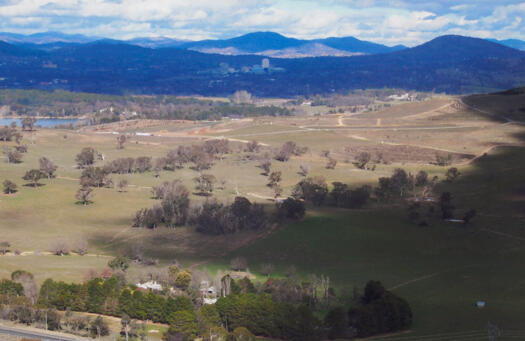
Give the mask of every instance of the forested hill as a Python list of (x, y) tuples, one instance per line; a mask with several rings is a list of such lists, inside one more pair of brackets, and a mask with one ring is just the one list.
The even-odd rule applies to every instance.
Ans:
[(288, 59), (270, 59), (270, 68), (261, 68), (262, 56), (230, 56), (202, 53), (174, 48), (149, 49), (113, 41), (103, 41), (64, 47), (48, 52), (15, 46), (5, 43), (0, 43), (0, 88), (17, 88), (62, 89), (87, 92), (108, 93), (229, 95), (237, 90), (244, 89), (258, 96), (290, 96), (337, 92), (355, 89), (392, 87), (412, 90), (454, 93), (486, 92), (525, 85), (525, 52), (510, 48), (486, 40), (457, 36), (444, 36), (416, 47), (385, 54), (349, 57), (327, 57)]

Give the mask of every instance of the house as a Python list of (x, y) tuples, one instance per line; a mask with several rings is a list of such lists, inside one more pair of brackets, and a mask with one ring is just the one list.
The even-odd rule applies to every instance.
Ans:
[(203, 303), (208, 305), (209, 304), (214, 304), (216, 303), (218, 298), (217, 291), (215, 287), (210, 285), (208, 281), (202, 281), (200, 285), (200, 292), (201, 296), (203, 299)]
[(137, 284), (137, 287), (142, 289), (149, 290), (149, 289), (157, 291), (162, 291), (163, 289), (162, 285), (159, 283), (155, 281), (147, 281), (149, 282), (141, 283)]

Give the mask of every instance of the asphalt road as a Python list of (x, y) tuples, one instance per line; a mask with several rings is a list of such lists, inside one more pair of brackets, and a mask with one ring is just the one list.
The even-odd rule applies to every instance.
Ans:
[(8, 335), (20, 338), (26, 338), (35, 340), (48, 341), (78, 341), (82, 340), (82, 339), (67, 335), (61, 335), (48, 333), (44, 332), (40, 332), (29, 330), (14, 328), (10, 327), (0, 326), (0, 340), (2, 339), (2, 335)]

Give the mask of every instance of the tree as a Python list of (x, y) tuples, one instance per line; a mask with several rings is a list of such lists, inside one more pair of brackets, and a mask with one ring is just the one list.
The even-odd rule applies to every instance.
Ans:
[(371, 158), (371, 154), (367, 152), (361, 152), (356, 156), (354, 164), (357, 168), (361, 169), (365, 169), (367, 168), (367, 164), (370, 162)]
[(257, 166), (263, 170), (263, 173), (261, 173), (265, 176), (268, 176), (270, 172), (271, 165), (271, 161), (267, 160), (264, 160)]
[(328, 193), (328, 187), (326, 181), (324, 177), (315, 177), (311, 178), (308, 178), (299, 182), (295, 187), (293, 191), (292, 196), (296, 199), (300, 199), (312, 202), (315, 206), (321, 206), (324, 202)]
[(130, 262), (128, 258), (121, 256), (117, 256), (108, 262), (108, 266), (113, 270), (119, 270), (124, 272), (129, 268), (130, 264)]
[(300, 168), (299, 174), (304, 177), (308, 176), (309, 172), (310, 169), (308, 165), (302, 164), (301, 163)]
[(426, 172), (422, 170), (416, 174), (415, 180), (415, 184), (417, 187), (421, 187), (427, 185), (429, 181), (427, 172)]
[(253, 153), (257, 153), (260, 151), (261, 147), (261, 145), (256, 141), (254, 140), (248, 143), (247, 142), (246, 149), (247, 151)]
[(83, 256), (87, 254), (88, 252), (88, 245), (87, 241), (83, 240), (79, 240), (75, 245), (73, 249), (73, 251), (79, 255)]
[(32, 186), (36, 188), (38, 185), (38, 181), (43, 178), (47, 175), (40, 170), (38, 169), (33, 169), (28, 171), (27, 171), (23, 177), (23, 180), (29, 181), (32, 185)]
[(10, 243), (6, 241), (2, 241), (1, 243), (0, 241), (0, 254), (3, 255), (4, 255), (9, 252), (11, 245)]
[(131, 330), (131, 320), (130, 318), (125, 312), (121, 318), (121, 329), (122, 331), (125, 335), (126, 341), (130, 340), (129, 339), (129, 334)]
[(440, 166), (449, 166), (452, 162), (452, 154), (448, 153), (446, 154), (440, 153), (436, 153), (436, 164)]
[(165, 337), (167, 340), (171, 335), (181, 334), (185, 340), (193, 340), (197, 335), (198, 331), (196, 318), (193, 312), (182, 310), (174, 313), (169, 317), (170, 321), (170, 326)]
[(22, 130), (27, 131), (32, 131), (34, 128), (35, 124), (37, 121), (37, 119), (32, 117), (26, 117), (21, 120)]
[(184, 271), (179, 271), (176, 276), (175, 279), (174, 283), (177, 288), (184, 290), (188, 289), (189, 285), (190, 285), (192, 276), (191, 277), (191, 272), (188, 270), (182, 270)]
[(9, 180), (5, 180), (3, 183), (4, 190), (2, 191), (6, 194), (10, 194), (18, 192), (17, 191), (17, 185), (13, 182)]
[(194, 178), (194, 182), (196, 183), (195, 189), (202, 195), (209, 196), (213, 191), (216, 180), (215, 176), (214, 176), (210, 174), (202, 174), (199, 176)]
[(123, 192), (128, 185), (128, 181), (126, 179), (122, 179), (118, 182), (117, 187), (119, 192)]
[(51, 247), (50, 251), (55, 255), (57, 256), (61, 256), (70, 254), (70, 248), (68, 244), (64, 241), (55, 241)]
[(281, 182), (282, 178), (282, 172), (280, 171), (275, 171), (271, 173), (270, 173), (267, 186), (272, 187), (276, 186), (277, 185)]
[(445, 174), (446, 180), (446, 181), (451, 182), (458, 178), (461, 174), (459, 171), (456, 167), (450, 167)]
[(107, 323), (101, 316), (98, 316), (91, 322), (90, 327), (90, 333), (92, 337), (98, 337), (99, 339), (103, 336), (109, 335), (109, 327)]
[(441, 195), (439, 203), (442, 213), (442, 219), (446, 220), (447, 219), (452, 219), (455, 208), (452, 204), (452, 196), (450, 192), (445, 192)]
[(19, 152), (15, 150), (10, 150), (7, 148), (8, 149), (4, 149), (4, 155), (6, 155), (6, 162), (9, 163), (13, 163), (17, 164), (22, 162), (22, 154)]
[(96, 151), (92, 148), (90, 147), (86, 147), (81, 150), (81, 152), (76, 156), (75, 161), (76, 161), (79, 168), (83, 168), (94, 164), (96, 155), (97, 155)]
[(304, 201), (298, 199), (292, 198), (288, 198), (277, 205), (278, 212), (280, 216), (295, 220), (302, 219), (304, 216), (306, 211)]
[(335, 168), (337, 164), (337, 160), (333, 158), (329, 158), (329, 159), (326, 165), (326, 169), (335, 169)]
[(122, 135), (124, 134), (117, 136), (117, 149), (124, 149), (124, 145), (127, 140), (126, 135)]
[(274, 192), (274, 199), (276, 199), (280, 197), (283, 191), (281, 186), (278, 184), (276, 184), (272, 186), (272, 188)]
[(43, 157), (39, 159), (39, 169), (46, 175), (48, 179), (55, 177), (54, 173), (55, 173), (58, 167), (57, 165), (52, 162), (52, 161), (45, 157)]
[(87, 186), (81, 186), (77, 192), (75, 197), (79, 202), (80, 203), (85, 206), (91, 203), (91, 199), (93, 194), (93, 189)]

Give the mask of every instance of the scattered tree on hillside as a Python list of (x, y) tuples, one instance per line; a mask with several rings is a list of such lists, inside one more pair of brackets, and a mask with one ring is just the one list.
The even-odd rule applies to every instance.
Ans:
[(304, 201), (290, 197), (279, 203), (277, 203), (277, 211), (279, 216), (285, 218), (297, 220), (303, 218), (306, 210)]
[(81, 186), (88, 187), (95, 187), (99, 188), (104, 186), (111, 187), (108, 186), (111, 179), (108, 178), (108, 173), (106, 169), (98, 167), (89, 166), (83, 170), (81, 175), (80, 182)]
[(81, 186), (78, 190), (75, 196), (79, 203), (80, 203), (85, 206), (91, 203), (91, 199), (93, 195), (93, 190), (91, 187), (85, 186)]
[(415, 186), (420, 187), (427, 185), (429, 181), (427, 172), (426, 172), (422, 170), (418, 172), (415, 177)]
[(308, 176), (310, 169), (310, 167), (308, 165), (302, 164), (300, 166), (299, 174), (304, 177)]
[(52, 162), (52, 161), (45, 157), (43, 157), (39, 159), (39, 168), (45, 175), (46, 173), (47, 178), (50, 179), (55, 177), (55, 173), (58, 167), (57, 165)]
[(121, 256), (117, 256), (108, 262), (108, 266), (113, 270), (117, 270), (125, 272), (129, 268), (130, 264), (130, 260), (128, 258)]
[(335, 169), (335, 168), (337, 164), (337, 160), (333, 158), (329, 158), (329, 159), (325, 167), (327, 169)]
[(99, 339), (103, 336), (109, 335), (109, 327), (107, 323), (101, 316), (97, 316), (90, 324), (90, 334), (93, 338), (96, 337)]
[(27, 131), (32, 131), (34, 128), (35, 124), (37, 121), (37, 119), (32, 117), (26, 117), (21, 120), (22, 130)]
[(124, 149), (124, 145), (127, 140), (127, 139), (126, 135), (122, 134), (118, 136), (116, 140), (117, 140), (117, 149)]
[(12, 194), (17, 192), (17, 185), (13, 182), (9, 180), (5, 180), (3, 183), (4, 190), (3, 188), (4, 195), (5, 194)]
[(21, 140), (22, 135), (17, 132), (16, 128), (7, 126), (3, 126), (5, 127), (0, 127), (0, 140), (4, 141), (2, 142), (12, 141), (13, 137), (14, 138), (18, 140), (18, 137), (19, 135)]
[(248, 143), (247, 143), (246, 147), (246, 151), (253, 153), (257, 153), (260, 151), (261, 147), (261, 145), (256, 141), (254, 140)]
[(371, 159), (371, 154), (367, 152), (360, 152), (355, 158), (354, 164), (357, 168), (362, 169), (367, 169), (367, 166)]
[(210, 196), (213, 191), (216, 180), (215, 176), (214, 176), (210, 174), (201, 174), (200, 176), (196, 177), (193, 179), (196, 184), (195, 187), (199, 194), (208, 196), (209, 194)]
[(84, 147), (79, 154), (77, 154), (75, 161), (76, 161), (79, 168), (83, 168), (94, 164), (96, 155), (97, 154), (95, 150), (93, 148), (89, 147)]
[(7, 147), (6, 146), (3, 150), (3, 152), (6, 157), (6, 162), (9, 163), (15, 163), (15, 164), (23, 162), (22, 161), (22, 154), (19, 152), (15, 150), (12, 150)]
[(55, 241), (51, 247), (50, 251), (55, 255), (57, 256), (61, 256), (70, 254), (70, 248), (68, 244), (64, 241)]
[(461, 174), (457, 168), (455, 167), (450, 167), (445, 174), (446, 180), (447, 182), (451, 182), (458, 178)]
[(271, 168), (271, 161), (267, 160), (264, 160), (257, 166), (263, 170), (263, 173), (262, 173), (264, 176), (268, 176), (270, 172)]
[(272, 188), (280, 183), (282, 179), (282, 172), (280, 171), (275, 171), (271, 173), (268, 178), (268, 182), (267, 186)]
[(326, 181), (324, 177), (316, 176), (317, 177), (308, 178), (299, 182), (295, 187), (293, 191), (292, 196), (296, 199), (301, 199), (312, 203), (317, 206), (321, 206), (325, 201), (326, 197), (328, 193), (328, 187)]
[(442, 214), (442, 219), (446, 220), (447, 219), (452, 219), (455, 208), (452, 204), (452, 196), (450, 192), (443, 192), (441, 196), (439, 202)]
[(440, 166), (448, 166), (452, 164), (452, 154), (448, 153), (446, 154), (440, 153), (436, 153), (436, 164)]
[(128, 180), (124, 179), (122, 179), (118, 182), (117, 187), (119, 192), (124, 192), (128, 185)]
[(38, 181), (46, 177), (46, 174), (41, 171), (42, 170), (36, 169), (32, 169), (28, 171), (27, 171), (23, 177), (22, 176), (23, 180), (29, 181), (32, 185), (35, 189), (38, 185)]
[(274, 199), (276, 199), (280, 197), (283, 191), (282, 187), (278, 184), (276, 184), (272, 186), (272, 189), (274, 193)]
[(0, 254), (3, 255), (4, 255), (10, 251), (11, 244), (10, 243), (6, 241), (2, 241), (1, 243), (0, 241)]
[(289, 142), (284, 143), (282, 147), (277, 152), (274, 157), (275, 159), (279, 161), (284, 162), (288, 161), (292, 155), (300, 156), (307, 152), (308, 148), (306, 147), (301, 147), (297, 146), (295, 142), (291, 141), (287, 141)]
[(83, 240), (79, 240), (75, 245), (73, 249), (73, 251), (79, 255), (83, 256), (87, 254), (88, 252), (88, 245), (87, 241)]

